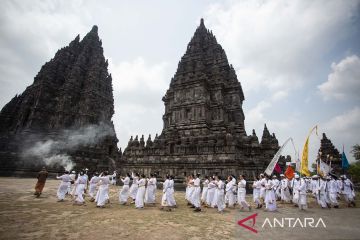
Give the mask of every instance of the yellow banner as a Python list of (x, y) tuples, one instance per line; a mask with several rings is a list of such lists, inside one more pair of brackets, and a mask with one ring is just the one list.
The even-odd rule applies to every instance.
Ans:
[(316, 129), (316, 135), (317, 133), (317, 125), (313, 128), (312, 128), (308, 136), (307, 137), (306, 141), (304, 145), (302, 156), (301, 165), (300, 173), (303, 175), (308, 176), (310, 176), (310, 172), (308, 168), (308, 157), (309, 151), (308, 147), (309, 143), (309, 139), (312, 132)]

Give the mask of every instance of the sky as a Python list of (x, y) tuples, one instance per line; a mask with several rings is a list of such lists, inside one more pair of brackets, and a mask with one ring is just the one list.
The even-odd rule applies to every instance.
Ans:
[[(310, 138), (309, 153), (310, 162), (315, 159), (320, 143), (321, 135), (324, 131), (341, 153), (343, 144), (348, 160), (353, 161), (350, 147), (360, 142), (360, 0), (339, 1), (335, 0), (280, 0), (276, 1), (258, 0), (221, 1), (161, 0), (149, 1), (145, 0), (63, 1), (37, 1), (3, 0), (0, 5), (0, 107), (4, 106), (16, 94), (20, 94), (30, 85), (43, 64), (51, 59), (57, 50), (69, 44), (79, 33), (81, 38), (96, 24), (99, 28), (99, 35), (102, 40), (105, 56), (109, 61), (109, 70), (113, 78), (115, 113), (113, 119), (120, 147), (124, 150), (131, 135), (154, 135), (161, 132), (164, 109), (162, 99), (176, 70), (179, 61), (202, 17), (206, 27), (212, 31), (226, 52), (229, 61), (234, 67), (244, 92), (245, 126), (248, 136), (254, 128), (260, 140), (265, 122), (270, 131), (275, 133), (281, 145), (289, 137), (293, 137), (297, 150), (301, 151), (310, 129), (317, 124), (319, 135), (313, 134)], [(289, 145), (283, 153), (295, 157), (293, 147)]]

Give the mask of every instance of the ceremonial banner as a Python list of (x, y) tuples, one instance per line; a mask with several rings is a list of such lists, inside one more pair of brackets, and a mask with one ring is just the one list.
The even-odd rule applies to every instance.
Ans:
[(342, 157), (342, 169), (348, 169), (349, 168), (349, 164), (347, 158), (345, 154), (344, 150), (343, 148)]
[(308, 176), (310, 176), (310, 172), (308, 168), (308, 158), (309, 148), (308, 150), (309, 140), (310, 136), (313, 131), (316, 130), (316, 136), (317, 134), (317, 125), (313, 128), (312, 129), (307, 137), (306, 141), (304, 145), (302, 156), (301, 165), (300, 173), (303, 175)]
[(329, 174), (331, 170), (331, 167), (327, 164), (321, 160), (320, 159), (319, 168), (319, 173), (320, 175), (325, 176)]
[(287, 178), (291, 180), (294, 176), (295, 173), (293, 167), (292, 169), (291, 165), (289, 165), (286, 170), (284, 174), (286, 177)]
[(272, 160), (266, 169), (265, 172), (268, 176), (270, 176), (274, 170), (275, 166), (277, 163), (281, 155), (282, 150), (284, 149), (286, 145), (292, 138), (290, 138), (285, 141), (285, 142), (280, 148), (274, 156)]

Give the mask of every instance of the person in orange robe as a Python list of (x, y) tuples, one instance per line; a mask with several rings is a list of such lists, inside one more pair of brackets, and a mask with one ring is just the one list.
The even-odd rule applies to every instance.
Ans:
[(48, 173), (45, 167), (43, 167), (41, 171), (38, 173), (37, 178), (38, 180), (35, 186), (35, 191), (34, 195), (38, 198), (42, 193), (42, 191), (45, 185), (46, 180), (48, 175)]

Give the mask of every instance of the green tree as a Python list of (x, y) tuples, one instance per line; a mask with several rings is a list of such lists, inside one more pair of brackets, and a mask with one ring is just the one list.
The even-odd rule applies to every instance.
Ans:
[(351, 152), (356, 160), (360, 160), (360, 145), (358, 144), (357, 144), (352, 147), (352, 151)]
[(352, 178), (353, 182), (359, 183), (360, 181), (360, 161), (357, 161), (357, 162), (350, 164), (350, 166), (348, 170), (348, 172)]

